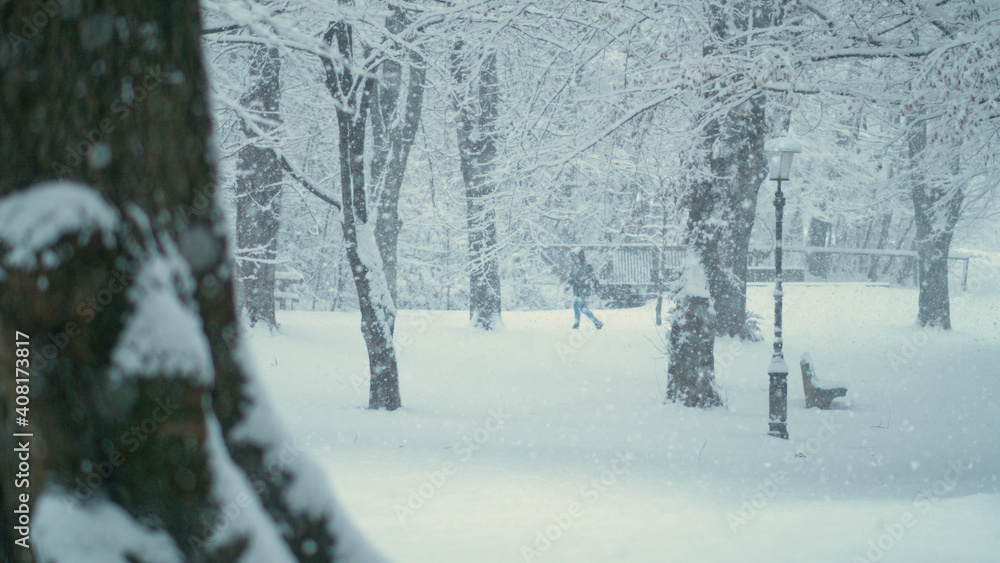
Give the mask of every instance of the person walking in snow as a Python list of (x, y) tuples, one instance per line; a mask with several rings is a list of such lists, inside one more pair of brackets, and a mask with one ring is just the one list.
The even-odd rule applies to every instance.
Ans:
[(598, 330), (602, 328), (604, 323), (598, 320), (587, 306), (587, 298), (595, 291), (599, 290), (599, 283), (595, 275), (593, 267), (586, 262), (584, 251), (580, 248), (574, 248), (570, 254), (572, 261), (568, 286), (572, 288), (575, 299), (574, 306), (575, 323), (572, 328), (579, 329), (581, 312), (591, 319)]

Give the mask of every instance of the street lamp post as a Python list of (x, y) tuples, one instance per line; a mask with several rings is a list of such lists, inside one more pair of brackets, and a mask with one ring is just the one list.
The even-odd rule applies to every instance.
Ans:
[(800, 142), (788, 138), (778, 138), (765, 142), (765, 151), (768, 155), (769, 163), (769, 178), (778, 183), (774, 199), (775, 213), (775, 289), (774, 338), (772, 358), (768, 369), (769, 381), (769, 435), (785, 439), (789, 438), (787, 427), (787, 377), (789, 370), (783, 356), (782, 319), (783, 276), (782, 261), (782, 229), (785, 198), (781, 190), (781, 182), (789, 179), (793, 155), (802, 151)]

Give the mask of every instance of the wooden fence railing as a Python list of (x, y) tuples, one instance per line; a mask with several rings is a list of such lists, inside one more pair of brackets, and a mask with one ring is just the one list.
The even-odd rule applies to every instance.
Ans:
[[(565, 278), (569, 270), (569, 251), (574, 248), (580, 248), (584, 250), (603, 283), (610, 285), (631, 286), (650, 290), (655, 283), (654, 273), (658, 247), (647, 243), (552, 244), (543, 246), (543, 258), (561, 278)], [(916, 251), (850, 248), (799, 246), (785, 246), (784, 252), (805, 256), (836, 256), (841, 255), (866, 256), (871, 259), (882, 258), (902, 258), (910, 260), (917, 258)], [(681, 269), (686, 249), (682, 246), (668, 246), (663, 249), (663, 273), (666, 278)], [(771, 281), (774, 277), (766, 265), (758, 261), (750, 269), (751, 281)], [(962, 263), (961, 285), (964, 292), (967, 287), (970, 256), (962, 254), (951, 254), (948, 261), (958, 261)], [(799, 281), (807, 279), (802, 265), (788, 264), (786, 280)], [(819, 277), (808, 281), (828, 281)], [(770, 257), (765, 260), (773, 264)]]

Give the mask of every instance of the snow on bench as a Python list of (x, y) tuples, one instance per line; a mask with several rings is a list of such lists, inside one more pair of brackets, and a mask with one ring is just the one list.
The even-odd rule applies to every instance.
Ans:
[(816, 376), (811, 358), (808, 353), (804, 353), (801, 358), (800, 363), (807, 408), (817, 407), (824, 410), (830, 409), (833, 399), (846, 396), (847, 388), (836, 382), (823, 381)]

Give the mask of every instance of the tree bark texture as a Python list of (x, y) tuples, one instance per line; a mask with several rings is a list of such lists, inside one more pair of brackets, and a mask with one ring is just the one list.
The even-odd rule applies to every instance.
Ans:
[[(705, 201), (693, 203), (701, 208), (695, 212), (701, 217), (716, 221), (704, 221), (699, 228), (705, 269), (716, 314), (713, 329), (717, 335), (754, 340), (760, 338), (747, 327), (746, 296), (747, 259), (751, 234), (756, 215), (757, 195), (765, 176), (766, 164), (763, 148), (765, 137), (769, 131), (766, 116), (766, 96), (757, 93), (721, 117), (711, 119), (705, 129), (705, 148), (709, 153), (707, 168), (711, 176), (711, 185), (705, 185), (698, 196)], [(724, 2), (710, 8), (710, 19), (715, 39), (720, 42), (735, 42), (737, 46), (744, 41), (730, 38), (733, 33), (746, 33), (748, 28), (760, 29), (772, 25), (773, 9), (750, 2)], [(705, 47), (705, 56), (718, 52), (715, 44)], [(718, 93), (709, 91), (708, 97), (713, 97)]]
[[(273, 328), (277, 326), (275, 315), (275, 279), (280, 205), (283, 171), (275, 151), (260, 140), (256, 130), (244, 124), (243, 130), (248, 143), (238, 151), (236, 190), (238, 273), (243, 289), (243, 307), (252, 326), (261, 321)], [(277, 128), (280, 95), (280, 59), (276, 48), (257, 45), (252, 48), (250, 63), (250, 88), (240, 103), (261, 120), (255, 125), (265, 133)]]
[(712, 320), (711, 299), (707, 296), (682, 294), (677, 295), (678, 303), (673, 315), (668, 343), (669, 353), (668, 383), (666, 397), (667, 401), (678, 402), (688, 407), (710, 408), (721, 405), (722, 401), (714, 382), (714, 352), (715, 336), (711, 326)]
[(709, 128), (716, 133), (712, 141), (728, 148), (718, 156), (709, 158), (709, 166), (714, 179), (710, 191), (703, 196), (705, 208), (698, 210), (698, 215), (707, 218), (714, 216), (720, 220), (704, 222), (704, 253), (706, 272), (716, 312), (714, 328), (717, 335), (751, 339), (759, 338), (747, 330), (746, 292), (747, 260), (752, 229), (755, 219), (758, 192), (765, 177), (765, 161), (763, 153), (764, 136), (767, 131), (763, 96), (757, 96), (746, 102), (745, 106), (735, 110), (716, 128)]
[[(685, 191), (681, 203), (688, 215), (685, 236), (689, 258), (675, 298), (677, 305), (673, 313), (669, 345), (670, 362), (667, 400), (705, 408), (723, 404), (714, 383), (714, 346), (716, 334), (758, 340), (748, 327), (746, 311), (747, 253), (756, 211), (757, 193), (764, 178), (765, 164), (763, 145), (767, 127), (764, 94), (757, 94), (720, 116), (701, 116), (704, 130), (700, 163)], [(770, 10), (743, 2), (724, 2), (708, 7), (713, 39), (721, 44), (731, 41), (730, 35), (735, 31), (772, 25)], [(709, 43), (702, 52), (707, 58), (718, 51), (718, 45)], [(705, 100), (715, 99), (719, 92), (706, 90)], [(702, 295), (701, 285), (706, 285), (707, 295)]]
[[(0, 211), (7, 214), (29, 200), (41, 208), (23, 210), (44, 218), (64, 213), (71, 201), (45, 197), (58, 177), (60, 192), (81, 201), (58, 238), (26, 249), (16, 238), (15, 220), (0, 223), (0, 359), (13, 366), (15, 330), (29, 335), (32, 342), (30, 430), (33, 434), (30, 502), (36, 531), (43, 521), (93, 531), (122, 541), (103, 543), (94, 558), (111, 561), (158, 558), (191, 561), (334, 561), (347, 553), (334, 506), (320, 481), (310, 505), (288, 494), (291, 485), (317, 472), (299, 454), (287, 463), (273, 463), (286, 445), (251, 368), (239, 359), (247, 355), (237, 331), (231, 257), (226, 250), (225, 225), (216, 197), (206, 79), (201, 57), (200, 7), (194, 0), (143, 3), (118, 0), (85, 0), (71, 13), (54, 11), (32, 38), (0, 54)], [(74, 539), (94, 547), (93, 537), (32, 537), (33, 551), (13, 547), (9, 517), (13, 512), (12, 465), (0, 463), (0, 552), (7, 561), (75, 561)], [(0, 36), (21, 33), (21, 23), (41, 13), (36, 3), (20, 2), (0, 6)], [(235, 501), (242, 494), (241, 517), (225, 522), (225, 508)], [(14, 432), (14, 412), (1, 410), (3, 432)], [(186, 345), (171, 348), (172, 338), (153, 338), (157, 330), (169, 330)], [(14, 404), (5, 379), (0, 404)], [(114, 219), (101, 225), (86, 218), (95, 214)], [(68, 542), (70, 552), (52, 551)]]
[(669, 359), (667, 400), (681, 402), (686, 406), (711, 407), (722, 403), (714, 385), (714, 347), (716, 335), (714, 312), (714, 299), (711, 294), (711, 272), (721, 271), (717, 223), (711, 219), (716, 216), (719, 201), (715, 183), (709, 179), (690, 184), (681, 203), (689, 210), (685, 234), (686, 262), (674, 299), (676, 306), (672, 314), (668, 351)]
[[(486, 330), (502, 327), (500, 273), (495, 204), (497, 181), (494, 174), (497, 151), (497, 117), (500, 103), (496, 53), (487, 53), (475, 64), (470, 60), (462, 42), (457, 42), (452, 55), (453, 76), (461, 91), (457, 97), (458, 111), (458, 146), (462, 176), (466, 187), (467, 221), (469, 244), (470, 292), (470, 318), (472, 326)], [(470, 76), (473, 66), (479, 69), (478, 76)]]
[[(372, 159), (371, 176), (376, 185), (377, 216), (375, 223), (375, 237), (383, 263), (387, 284), (394, 303), (398, 305), (397, 277), (398, 239), (403, 224), (399, 212), (399, 200), (409, 153), (415, 139), (422, 111), (426, 70), (423, 59), (417, 54), (410, 52), (406, 87), (403, 89), (404, 67), (400, 62), (388, 58), (382, 61), (381, 77), (377, 85), (371, 112), (374, 155)], [(410, 21), (406, 12), (397, 6), (387, 20), (387, 29), (392, 33), (400, 33)]]
[[(825, 247), (828, 236), (832, 226), (830, 222), (814, 217), (810, 221), (808, 231), (809, 245), (815, 247)], [(806, 255), (807, 268), (810, 274), (825, 279), (829, 276), (831, 265), (831, 256), (828, 254), (810, 254)]]
[[(362, 316), (361, 329), (368, 351), (370, 378), (369, 409), (395, 410), (401, 406), (397, 362), (393, 340), (396, 309), (388, 288), (372, 224), (368, 217), (364, 167), (364, 154), (366, 119), (375, 88), (374, 82), (359, 77), (346, 65), (339, 69), (329, 60), (325, 60), (327, 86), (333, 96), (341, 101), (337, 110), (343, 215), (343, 231), (347, 255), (352, 271)], [(352, 60), (353, 48), (353, 30), (350, 25), (339, 22), (333, 24), (326, 34), (327, 43), (334, 45), (346, 60)]]
[(912, 124), (908, 139), (908, 146), (911, 165), (911, 198), (914, 206), (915, 236), (914, 241), (917, 249), (918, 287), (918, 323), (922, 326), (930, 326), (950, 330), (950, 302), (948, 272), (948, 258), (955, 227), (960, 216), (964, 194), (960, 187), (930, 186), (920, 168), (920, 158), (927, 145), (927, 126), (925, 120)]

